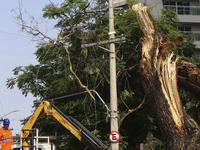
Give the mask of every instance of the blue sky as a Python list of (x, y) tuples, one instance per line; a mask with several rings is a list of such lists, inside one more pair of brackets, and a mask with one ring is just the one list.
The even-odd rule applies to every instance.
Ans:
[[(34, 97), (30, 94), (26, 97), (22, 94), (20, 90), (16, 87), (13, 89), (6, 89), (6, 79), (12, 77), (12, 70), (17, 66), (25, 66), (31, 64), (36, 64), (37, 62), (35, 55), (33, 54), (36, 50), (37, 43), (32, 40), (31, 36), (21, 31), (19, 26), (15, 22), (15, 18), (16, 14), (11, 10), (19, 7), (18, 0), (5, 0), (0, 6), (0, 12), (1, 10), (0, 17), (1, 21), (0, 36), (0, 41), (1, 45), (0, 52), (0, 66), (1, 70), (0, 81), (0, 89), (1, 93), (0, 100), (0, 117), (5, 115), (15, 110), (19, 110), (19, 112), (14, 112), (4, 117), (5, 118), (9, 118), (11, 122), (10, 128), (13, 128), (13, 135), (19, 134), (22, 127), (20, 120), (27, 117), (33, 113), (33, 108), (32, 108)], [(20, 3), (22, 3), (24, 8), (32, 15), (36, 18), (41, 18), (42, 14), (42, 9), (45, 5), (49, 3), (49, 0), (21, 0)], [(49, 28), (49, 36), (53, 37), (53, 38), (57, 36), (56, 30), (53, 30), (53, 22), (45, 23), (40, 25), (41, 30), (44, 31)], [(65, 0), (51, 0), (54, 4), (59, 4)]]

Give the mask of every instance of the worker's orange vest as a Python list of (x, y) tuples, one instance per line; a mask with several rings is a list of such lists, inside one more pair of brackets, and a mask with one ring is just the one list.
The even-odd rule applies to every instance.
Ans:
[(4, 150), (11, 150), (11, 145), (13, 145), (13, 138), (11, 130), (9, 128), (8, 130), (4, 129), (4, 127), (0, 128), (0, 139), (1, 149)]

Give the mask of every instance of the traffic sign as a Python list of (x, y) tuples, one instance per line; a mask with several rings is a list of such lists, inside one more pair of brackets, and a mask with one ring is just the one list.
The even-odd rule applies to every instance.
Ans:
[(118, 142), (120, 138), (120, 134), (116, 131), (112, 131), (109, 136), (109, 140), (113, 143), (114, 143)]

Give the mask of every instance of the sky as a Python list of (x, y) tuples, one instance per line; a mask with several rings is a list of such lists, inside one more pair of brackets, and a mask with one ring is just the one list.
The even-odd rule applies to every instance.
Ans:
[[(26, 98), (15, 85), (14, 89), (7, 89), (6, 82), (7, 78), (14, 77), (12, 71), (15, 67), (20, 66), (26, 66), (30, 64), (37, 65), (37, 61), (34, 53), (37, 49), (37, 42), (32, 40), (31, 36), (21, 30), (19, 26), (16, 23), (16, 13), (12, 10), (17, 10), (19, 7), (19, 1), (21, 6), (26, 9), (29, 14), (34, 16), (37, 19), (41, 18), (43, 13), (42, 10), (43, 7), (51, 1), (48, 0), (5, 0), (0, 6), (0, 12), (1, 10), (0, 16), (1, 20), (0, 29), (0, 67), (1, 71), (0, 80), (0, 94), (1, 92), (0, 101), (0, 118), (9, 118), (11, 123), (10, 128), (12, 129), (13, 135), (20, 134), (22, 126), (20, 120), (29, 117), (33, 112), (33, 100), (36, 100), (30, 93)], [(46, 31), (47, 28), (48, 30), (47, 36), (56, 37), (57, 31), (53, 27), (54, 22), (45, 22), (39, 25), (42, 31)], [(50, 0), (55, 4), (60, 4), (65, 0)], [(0, 126), (3, 125), (1, 121)], [(20, 110), (16, 112), (15, 110)]]

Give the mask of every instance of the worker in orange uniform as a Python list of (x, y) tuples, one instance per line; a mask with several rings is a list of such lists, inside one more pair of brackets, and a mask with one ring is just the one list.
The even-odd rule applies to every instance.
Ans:
[(3, 123), (3, 127), (1, 128), (0, 129), (0, 142), (1, 150), (9, 150), (13, 149), (13, 138), (11, 130), (9, 128), (10, 120), (8, 119), (4, 119)]

